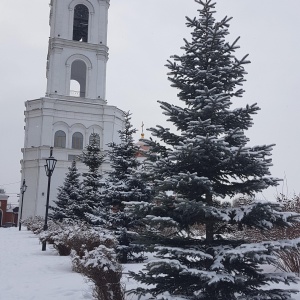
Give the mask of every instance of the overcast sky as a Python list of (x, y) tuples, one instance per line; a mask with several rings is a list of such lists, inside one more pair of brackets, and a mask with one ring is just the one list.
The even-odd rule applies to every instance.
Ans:
[[(244, 87), (246, 91), (243, 98), (236, 100), (238, 107), (257, 102), (261, 110), (254, 120), (254, 125), (247, 135), (251, 140), (250, 145), (269, 144), (276, 144), (273, 153), (273, 165), (271, 171), (273, 176), (285, 179), (283, 186), (267, 191), (258, 197), (272, 199), (277, 192), (283, 191), (291, 195), (300, 193), (299, 178), (300, 169), (299, 152), (300, 74), (300, 0), (216, 0), (217, 20), (226, 16), (232, 16), (229, 41), (241, 36), (239, 43), (241, 48), (237, 53), (238, 58), (249, 53), (252, 64), (245, 66), (248, 73)], [(140, 130), (143, 121), (147, 129), (158, 124), (167, 125), (156, 100), (161, 100), (177, 104), (176, 90), (170, 87), (167, 76), (166, 60), (173, 54), (181, 54), (180, 48), (183, 44), (183, 38), (190, 38), (189, 30), (185, 25), (185, 16), (193, 17), (197, 15), (198, 4), (192, 0), (111, 0), (109, 15), (108, 44), (110, 51), (107, 73), (107, 99), (109, 104), (133, 113), (132, 120), (133, 126)], [(0, 128), (0, 188), (5, 188), (14, 201), (14, 193), (19, 193), (21, 149), (24, 139), (24, 101), (44, 97), (46, 88), (46, 60), (49, 32), (49, 0), (1, 0), (0, 35), (1, 39), (0, 54), (1, 109)]]

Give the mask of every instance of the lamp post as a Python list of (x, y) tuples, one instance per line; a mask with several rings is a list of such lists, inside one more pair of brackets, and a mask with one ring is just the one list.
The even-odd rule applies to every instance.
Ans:
[(23, 183), (20, 189), (22, 195), (21, 202), (21, 207), (19, 221), (19, 231), (21, 231), (22, 214), (23, 207), (24, 195), (25, 191), (26, 193), (27, 185), (25, 184), (25, 180), (24, 178)]
[[(52, 155), (53, 151), (53, 147), (50, 147), (50, 157), (46, 159), (46, 164), (44, 165), (47, 177), (48, 177), (47, 197), (46, 204), (45, 221), (43, 229), (45, 232), (48, 228), (47, 221), (48, 217), (49, 201), (50, 189), (51, 177), (53, 173), (57, 161)], [(43, 241), (42, 246), (42, 251), (45, 251), (46, 249), (46, 241)]]

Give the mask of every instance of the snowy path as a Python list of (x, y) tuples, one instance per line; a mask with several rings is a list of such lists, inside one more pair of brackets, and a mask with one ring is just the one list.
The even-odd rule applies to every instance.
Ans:
[(0, 300), (70, 300), (93, 299), (91, 295), (91, 291), (85, 279), (79, 274), (72, 271), (70, 257), (62, 257), (57, 255), (55, 250), (48, 245), (47, 251), (41, 252), (41, 244), (36, 236), (24, 228), (19, 232), (17, 228), (0, 228)]

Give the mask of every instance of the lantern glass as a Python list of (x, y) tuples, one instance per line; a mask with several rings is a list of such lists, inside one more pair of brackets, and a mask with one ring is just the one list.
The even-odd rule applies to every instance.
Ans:
[(51, 174), (54, 170), (57, 160), (52, 157), (48, 157), (50, 158), (46, 159), (46, 163), (45, 168), (46, 172), (51, 172)]

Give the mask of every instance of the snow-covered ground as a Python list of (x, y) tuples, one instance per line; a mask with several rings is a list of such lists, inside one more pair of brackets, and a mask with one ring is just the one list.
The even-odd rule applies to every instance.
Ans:
[(23, 227), (20, 233), (17, 228), (0, 228), (0, 300), (7, 300), (68, 300), (93, 299), (91, 289), (84, 277), (77, 273), (72, 271), (72, 269), (70, 257), (60, 257), (53, 248), (47, 245), (47, 251), (41, 251), (41, 245), (38, 238), (32, 233), (28, 231)]
[[(86, 299), (93, 300), (91, 284), (81, 275), (73, 271), (70, 257), (63, 257), (58, 255), (56, 251), (51, 245), (47, 245), (47, 251), (41, 251), (42, 246), (37, 236), (30, 232), (26, 228), (22, 227), (22, 231), (18, 231), (18, 228), (0, 228), (0, 300), (82, 300)], [(123, 282), (129, 290), (135, 287), (135, 283), (126, 275), (129, 269), (134, 270), (140, 269), (143, 265), (128, 265), (124, 267), (124, 274)], [(135, 300), (137, 297), (130, 295), (125, 299), (130, 300)]]
[[(51, 246), (47, 245), (47, 251), (41, 251), (41, 245), (37, 237), (23, 227), (21, 232), (16, 228), (0, 228), (0, 300), (76, 300), (93, 299), (91, 286), (85, 278), (72, 270), (70, 257), (60, 257)], [(134, 288), (135, 284), (131, 279), (124, 276), (123, 282), (128, 289)], [(124, 270), (126, 274), (128, 270), (139, 269), (143, 265), (127, 265)], [(129, 295), (126, 300), (135, 300), (137, 297)], [(300, 300), (300, 293), (294, 296), (295, 300)], [(299, 286), (294, 285), (286, 288), (294, 288), (299, 289)], [(277, 283), (276, 288), (280, 287)]]

